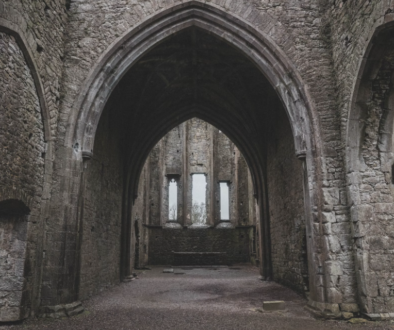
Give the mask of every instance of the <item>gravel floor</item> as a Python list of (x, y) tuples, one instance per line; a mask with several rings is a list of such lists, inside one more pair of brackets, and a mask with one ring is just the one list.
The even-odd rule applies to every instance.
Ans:
[[(394, 324), (387, 322), (371, 322), (361, 325), (353, 325), (343, 321), (325, 321), (313, 319), (304, 309), (305, 300), (292, 291), (278, 284), (259, 281), (256, 268), (241, 266), (243, 267), (176, 268), (175, 271), (184, 274), (163, 273), (163, 267), (155, 267), (150, 270), (140, 272), (138, 279), (110, 289), (84, 302), (86, 310), (83, 314), (68, 319), (58, 320), (39, 319), (26, 321), (20, 324), (0, 326), (1, 330), (16, 329), (57, 329), (61, 330), (114, 329), (118, 330), (127, 329), (226, 329), (300, 329), (304, 330), (329, 329), (394, 329)], [(262, 301), (285, 300), (287, 311), (270, 313), (261, 311)]]

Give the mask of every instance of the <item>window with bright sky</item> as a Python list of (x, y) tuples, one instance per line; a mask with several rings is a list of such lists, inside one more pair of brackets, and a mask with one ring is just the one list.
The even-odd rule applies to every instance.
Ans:
[(229, 207), (229, 187), (227, 182), (220, 182), (220, 219), (223, 220), (230, 220)]
[(192, 177), (192, 220), (193, 224), (205, 224), (206, 222), (206, 177), (204, 174), (193, 174)]
[(169, 220), (177, 220), (177, 204), (178, 206), (177, 199), (177, 183), (175, 179), (172, 179), (169, 184)]

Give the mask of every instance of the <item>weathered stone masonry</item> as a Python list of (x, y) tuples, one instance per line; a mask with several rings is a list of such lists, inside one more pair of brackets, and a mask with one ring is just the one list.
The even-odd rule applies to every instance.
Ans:
[[(146, 228), (149, 238), (140, 240), (139, 255), (139, 267), (144, 266), (143, 260), (150, 264), (168, 265), (175, 264), (191, 265), (196, 264), (230, 264), (242, 262), (250, 262), (253, 251), (256, 251), (256, 246), (252, 246), (255, 233), (255, 202), (250, 185), (250, 173), (243, 157), (227, 136), (217, 129), (200, 119), (193, 118), (171, 130), (154, 148), (148, 158), (142, 174), (139, 195), (134, 208), (134, 221)], [(192, 177), (193, 173), (205, 173), (207, 182), (206, 193), (206, 224), (202, 227), (192, 223)], [(168, 177), (176, 178), (178, 189), (178, 209), (176, 221), (169, 220), (169, 182)], [(222, 180), (229, 183), (229, 201), (230, 220), (222, 221), (220, 215), (220, 189), (219, 184)], [(149, 215), (141, 216), (149, 203)], [(148, 247), (148, 252), (144, 252), (144, 245)]]
[[(0, 136), (2, 155), (0, 162), (0, 186), (1, 242), (1, 273), (0, 290), (1, 294), (0, 313), (2, 319), (11, 321), (28, 316), (32, 291), (34, 284), (34, 268), (38, 267), (34, 256), (37, 245), (37, 239), (42, 235), (40, 225), (40, 211), (43, 185), (45, 149), (43, 123), (39, 101), (32, 76), (23, 54), (14, 37), (0, 31), (0, 64), (2, 72), (0, 85), (1, 103), (6, 111), (0, 112)], [(29, 210), (30, 216), (26, 217), (26, 211), (19, 209), (21, 204)], [(29, 227), (29, 235), (26, 234)]]
[[(141, 224), (162, 225), (161, 209), (166, 207), (156, 201), (165, 201), (166, 172), (160, 171), (172, 156), (174, 172), (186, 162), (154, 146), (172, 129), (196, 116), (222, 130), (238, 147), (250, 169), (250, 177), (246, 180), (243, 160), (231, 169), (241, 180), (230, 214), (242, 224), (256, 202), (255, 212), (261, 272), (264, 278), (272, 278), (302, 291), (309, 287), (309, 306), (325, 315), (339, 317), (343, 311), (374, 313), (393, 312), (392, 216), (394, 207), (392, 178), (393, 152), (393, 41), (394, 1), (346, 0), (294, 0), (282, 1), (260, 0), (193, 0), (112, 0), (69, 1), (65, 0), (0, 0), (0, 225), (1, 231), (0, 270), (6, 276), (0, 278), (0, 321), (16, 320), (35, 315), (45, 306), (65, 305), (87, 297), (123, 279), (136, 265), (149, 263), (149, 229)], [(184, 214), (189, 199), (179, 196), (178, 214)], [(171, 137), (172, 148), (182, 148), (183, 158), (190, 151)], [(226, 177), (228, 168), (220, 165), (214, 175)], [(218, 202), (218, 194), (210, 194), (209, 206)], [(284, 228), (291, 238), (288, 242), (278, 228)], [(211, 220), (219, 215), (211, 207)], [(223, 154), (219, 164), (230, 160)], [(189, 189), (183, 180), (178, 188)]]

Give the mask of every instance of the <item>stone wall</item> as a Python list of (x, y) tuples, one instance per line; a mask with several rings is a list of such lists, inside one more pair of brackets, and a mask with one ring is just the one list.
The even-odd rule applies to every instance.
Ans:
[[(37, 273), (40, 267), (35, 253), (39, 245), (39, 238), (42, 234), (41, 219), (41, 211), (44, 175), (44, 165), (45, 151), (43, 119), (38, 95), (31, 71), (23, 53), (13, 36), (0, 32), (0, 93), (0, 202), (10, 200), (18, 201), (28, 207), (30, 216), (22, 219), (4, 215), (1, 219), (1, 243), (0, 272), (4, 275), (0, 279), (1, 302), (0, 306), (0, 321), (12, 321), (27, 316), (31, 307), (34, 285), (38, 284)], [(22, 289), (26, 291), (22, 303)], [(20, 213), (18, 207), (11, 212)], [(24, 311), (18, 310), (23, 303)]]
[[(221, 264), (241, 262), (250, 262), (252, 250), (257, 250), (251, 245), (253, 240), (253, 227), (255, 223), (255, 208), (249, 170), (245, 160), (233, 143), (225, 134), (201, 119), (193, 118), (176, 127), (164, 136), (153, 149), (148, 157), (141, 175), (139, 186), (139, 193), (133, 208), (134, 220), (138, 222), (140, 233), (140, 251), (149, 249), (148, 257), (146, 261), (146, 253), (139, 252), (139, 258), (151, 264), (172, 264), (175, 259), (180, 263), (206, 263)], [(207, 179), (206, 194), (207, 228), (185, 230), (181, 228), (192, 228), (196, 226), (191, 222), (193, 173), (205, 173)], [(178, 189), (178, 217), (176, 223), (168, 220), (168, 186), (170, 177), (176, 177)], [(230, 221), (223, 223), (220, 218), (220, 190), (219, 181), (227, 181), (230, 187), (229, 198)], [(171, 251), (180, 252), (198, 252), (203, 254), (184, 255), (173, 255)], [(212, 230), (216, 226), (224, 226), (229, 228)], [(149, 215), (146, 216), (147, 202)], [(204, 254), (214, 252), (213, 256)], [(224, 254), (227, 248), (228, 254)], [(186, 192), (183, 187), (187, 187)]]
[[(97, 136), (94, 157), (82, 173), (81, 141), (73, 141), (75, 126), (80, 119), (78, 103), (91, 76), (92, 70), (118, 40), (136, 27), (173, 6), (184, 6), (188, 1), (87, 0), (83, 1), (53, 0), (49, 1), (3, 0), (0, 4), (0, 95), (1, 99), (0, 124), (0, 153), (0, 201), (12, 196), (25, 202), (31, 210), (27, 223), (25, 283), (27, 291), (31, 293), (33, 311), (39, 305), (53, 305), (77, 300), (74, 290), (78, 272), (78, 257), (76, 253), (81, 200), (86, 204), (83, 215), (83, 247), (81, 287), (81, 295), (85, 297), (116, 281), (118, 261), (115, 250), (120, 238), (119, 229), (122, 182), (121, 170), (128, 163), (121, 163), (118, 136), (106, 140), (107, 129), (102, 126)], [(208, 2), (196, 0), (249, 24), (278, 49), (278, 58), (285, 58), (286, 68), (302, 83), (294, 89), (304, 90), (307, 95), (312, 144), (308, 166), (313, 217), (310, 221), (313, 237), (310, 258), (315, 290), (313, 299), (321, 303), (339, 304), (343, 310), (361, 301), (362, 309), (369, 312), (384, 312), (393, 310), (392, 264), (389, 259), (393, 237), (392, 230), (393, 197), (391, 181), (392, 174), (381, 156), (393, 150), (382, 150), (382, 135), (391, 104), (387, 99), (392, 85), (392, 49), (376, 58), (384, 63), (367, 78), (368, 88), (362, 89), (364, 110), (358, 109), (359, 81), (364, 79), (362, 62), (376, 27), (393, 20), (394, 1), (346, 0), (311, 1), (307, 0), (276, 1), (264, 0), (213, 0)], [(302, 249), (301, 200), (278, 196), (300, 195), (301, 177), (293, 175), (288, 190), (284, 177), (277, 173), (281, 163), (286, 172), (300, 173), (300, 164), (294, 159), (287, 161), (291, 154), (290, 143), (285, 143), (284, 148), (274, 151), (270, 143), (269, 167), (275, 175), (270, 176), (272, 223), (271, 234), (277, 238), (273, 245), (274, 269), (283, 268), (278, 274), (285, 274), (281, 279), (301, 290), (302, 264), (300, 254)], [(165, 184), (167, 179), (164, 163), (175, 162), (167, 171), (178, 172), (179, 156), (164, 156), (163, 148), (158, 146), (144, 171), (145, 200), (136, 206), (140, 217), (146, 219), (149, 225), (163, 225), (166, 195)], [(252, 191), (250, 178), (244, 172), (245, 164), (241, 160), (236, 167), (212, 171), (208, 185), (213, 192), (209, 201), (211, 225), (216, 224), (220, 215), (214, 205), (218, 203), (217, 180), (232, 180), (238, 187), (231, 190), (231, 217), (244, 224), (254, 217), (250, 199), (245, 202), (245, 190)], [(289, 243), (279, 232), (279, 224), (285, 224), (285, 219), (295, 221), (293, 226), (283, 225), (291, 238)], [(263, 121), (260, 115), (268, 104), (258, 104), (260, 112), (253, 112), (253, 122)], [(227, 151), (220, 155), (224, 163), (234, 155), (232, 150), (223, 144)], [(245, 97), (237, 101), (246, 109), (253, 101)], [(264, 145), (257, 135), (249, 140), (249, 144)], [(174, 139), (168, 147), (173, 151), (180, 146)], [(187, 205), (181, 204), (178, 212), (186, 215)], [(290, 249), (289, 260), (282, 259), (286, 249)], [(147, 239), (147, 232), (139, 221), (142, 235)], [(90, 280), (88, 275), (91, 271), (100, 275)], [(179, 188), (190, 189), (186, 179)], [(281, 203), (287, 204), (290, 208), (278, 208)], [(110, 76), (115, 68), (106, 67)], [(105, 252), (97, 245), (109, 247)], [(200, 160), (196, 159), (194, 166), (198, 168)], [(185, 178), (190, 173), (183, 168)], [(290, 133), (283, 141), (290, 141)], [(282, 144), (282, 137), (274, 143)], [(141, 245), (140, 251), (149, 249)]]
[(354, 239), (354, 254), (357, 268), (358, 294), (361, 309), (368, 313), (388, 312), (393, 310), (394, 303), (392, 287), (393, 267), (390, 257), (393, 235), (392, 221), (393, 201), (391, 178), (392, 150), (392, 116), (393, 106), (389, 101), (393, 83), (393, 41), (391, 37), (393, 30), (386, 32), (387, 37), (373, 36), (376, 28), (393, 19), (394, 1), (351, 1), (344, 3), (331, 1), (326, 25), (330, 27), (334, 64), (338, 86), (338, 98), (341, 120), (342, 140), (347, 149), (343, 149), (347, 162), (348, 195), (352, 218), (352, 232)]
[(31, 292), (26, 290), (30, 289), (25, 280), (25, 265), (27, 238), (27, 216), (14, 216), (0, 214), (0, 269), (2, 276), (0, 280), (0, 322), (7, 322), (15, 321), (28, 316), (31, 308)]
[(275, 127), (268, 143), (267, 162), (267, 178), (270, 222), (271, 236), (271, 246), (273, 274), (273, 279), (278, 282), (282, 283), (300, 292), (308, 291), (308, 276), (306, 242), (306, 227), (304, 207), (302, 162), (295, 157), (294, 146), (290, 127), (283, 111), (282, 115), (277, 117), (275, 123)]
[[(303, 84), (294, 89), (305, 90), (310, 100), (308, 117), (312, 125), (310, 134), (317, 147), (314, 151), (318, 154), (310, 165), (310, 181), (317, 179), (313, 187), (314, 198), (310, 203), (320, 206), (315, 215), (317, 227), (323, 216), (321, 210), (324, 196), (330, 195), (330, 192), (341, 197), (325, 201), (330, 208), (337, 208), (332, 215), (349, 220), (349, 215), (346, 209), (346, 193), (342, 154), (337, 151), (340, 147), (340, 119), (336, 111), (335, 88), (335, 77), (333, 73), (331, 46), (325, 42), (325, 36), (322, 32), (324, 26), (321, 19), (326, 9), (323, 1), (294, 0), (280, 2), (249, 0), (240, 1), (236, 0), (228, 1), (215, 0), (210, 2), (196, 1), (229, 14), (248, 24), (270, 40), (284, 55), (294, 73), (294, 77), (299, 77)], [(84, 2), (75, 2), (71, 7), (72, 16), (70, 20), (67, 49), (65, 78), (64, 82), (65, 96), (62, 110), (64, 115), (59, 123), (61, 127), (72, 126), (77, 115), (73, 106), (78, 96), (78, 90), (82, 89), (87, 79), (91, 79), (89, 72), (99, 60), (105, 58), (105, 54), (111, 49), (111, 44), (125, 36), (134, 28), (174, 6), (184, 6), (190, 1), (130, 1), (118, 0), (109, 2), (102, 0), (91, 0)], [(331, 251), (329, 246), (321, 244), (323, 240), (320, 229), (314, 235), (313, 259), (319, 261), (313, 271), (316, 276), (322, 279), (318, 274), (325, 261), (336, 258), (336, 253)], [(322, 286), (314, 299), (321, 302), (327, 300)], [(340, 251), (346, 255), (342, 257), (351, 268), (352, 259), (347, 251)], [(342, 290), (349, 297), (353, 296), (350, 288), (352, 284), (346, 284)], [(323, 180), (328, 191), (326, 195), (322, 192)], [(249, 105), (249, 100), (243, 98), (240, 102)], [(71, 140), (66, 140), (67, 147), (71, 149)], [(58, 141), (62, 145), (63, 137)], [(327, 178), (323, 175), (330, 173)], [(260, 108), (265, 107), (261, 103)]]
[(144, 167), (141, 173), (138, 190), (139, 194), (135, 201), (133, 206), (132, 221), (131, 253), (131, 257), (132, 261), (131, 264), (134, 269), (142, 267), (148, 263), (149, 231), (145, 225), (150, 223), (148, 218), (150, 200), (149, 195), (150, 189), (146, 188), (150, 186), (148, 184), (150, 169), (149, 162), (147, 162)]
[[(58, 116), (61, 99), (60, 91), (62, 78), (64, 54), (64, 34), (68, 19), (68, 11), (65, 0), (37, 1), (13, 0), (3, 0), (0, 4), (0, 31), (4, 31), (14, 36), (20, 48), (24, 53), (25, 60), (33, 78), (30, 83), (36, 88), (34, 97), (30, 98), (26, 103), (37, 103), (40, 108), (41, 116), (39, 120), (43, 126), (42, 139), (47, 145), (35, 146), (35, 152), (40, 155), (33, 161), (26, 162), (22, 165), (27, 168), (45, 160), (45, 175), (43, 169), (30, 171), (26, 174), (31, 178), (42, 175), (42, 182), (33, 188), (41, 195), (36, 209), (32, 208), (27, 236), (27, 248), (26, 260), (29, 260), (29, 272), (26, 276), (31, 297), (32, 316), (37, 311), (39, 306), (57, 295), (57, 274), (51, 272), (54, 268), (54, 263), (62, 262), (57, 252), (53, 255), (51, 251), (64, 248), (64, 237), (61, 233), (65, 228), (54, 228), (61, 220), (58, 214), (50, 216), (48, 203), (53, 191), (52, 170), (54, 158), (54, 145), (58, 127)], [(59, 183), (57, 191), (61, 190), (61, 178), (57, 177), (55, 182)], [(30, 80), (25, 78), (26, 84), (24, 89), (29, 90)], [(17, 117), (11, 119), (16, 122), (18, 117), (23, 118), (25, 114), (19, 113)], [(42, 276), (43, 262), (47, 268), (46, 274)], [(26, 150), (31, 142), (27, 139), (24, 143)], [(43, 300), (42, 292), (47, 295)], [(17, 72), (19, 68), (11, 67)], [(17, 91), (18, 87), (10, 85)], [(33, 116), (29, 122), (34, 123)], [(26, 122), (23, 126), (30, 126)], [(63, 159), (60, 163), (64, 163)]]
[[(0, 47), (1, 51), (0, 62), (2, 72), (0, 84), (1, 101), (2, 107), (0, 113), (0, 139), (2, 147), (0, 161), (0, 200), (12, 198), (23, 200), (29, 206), (39, 207), (43, 181), (45, 148), (43, 122), (39, 100), (32, 75), (21, 50), (13, 37), (4, 33), (0, 33)], [(35, 217), (39, 216), (36, 210)], [(35, 198), (34, 202), (29, 201)]]
[(124, 186), (123, 163), (119, 132), (117, 128), (119, 123), (110, 116), (108, 110), (101, 120), (95, 144), (94, 155), (85, 165), (84, 173), (83, 204), (83, 217), (81, 226), (82, 234), (80, 281), (79, 299), (84, 299), (113, 285), (119, 283), (120, 277), (120, 260), (119, 256), (121, 236), (122, 210), (123, 186)]
[(149, 231), (149, 240), (150, 244), (149, 251), (149, 264), (156, 265), (229, 265), (239, 263), (250, 263), (250, 249), (249, 242), (250, 228), (224, 229), (171, 229), (151, 228)]

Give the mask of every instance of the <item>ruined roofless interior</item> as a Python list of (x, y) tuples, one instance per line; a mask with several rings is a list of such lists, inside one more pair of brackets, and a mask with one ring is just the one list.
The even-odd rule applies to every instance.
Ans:
[(190, 266), (247, 264), (257, 268), (263, 280), (278, 282), (305, 297), (305, 305), (316, 315), (336, 319), (349, 312), (377, 319), (394, 316), (394, 0), (90, 0), (0, 0), (0, 323), (30, 319), (37, 316), (62, 317), (83, 310), (81, 302), (125, 281), (138, 269), (157, 265)]

